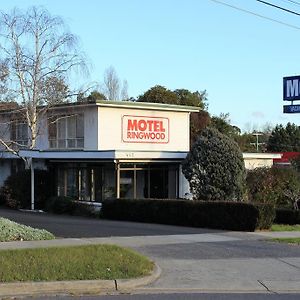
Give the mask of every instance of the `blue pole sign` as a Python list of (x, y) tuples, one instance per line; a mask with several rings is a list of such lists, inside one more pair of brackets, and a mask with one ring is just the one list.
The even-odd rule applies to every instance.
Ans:
[(300, 76), (293, 76), (289, 77), (284, 77), (283, 80), (283, 100), (285, 101), (289, 101), (300, 100)]
[(284, 105), (283, 108), (283, 113), (300, 113), (300, 105)]

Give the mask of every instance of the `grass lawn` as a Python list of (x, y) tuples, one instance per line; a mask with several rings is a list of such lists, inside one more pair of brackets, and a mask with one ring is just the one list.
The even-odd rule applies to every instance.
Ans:
[(271, 231), (300, 231), (300, 224), (298, 225), (291, 225), (277, 224), (273, 224), (271, 228)]
[(153, 268), (153, 263), (147, 258), (131, 250), (112, 245), (89, 245), (87, 246), (63, 247), (30, 249), (8, 250), (4, 250), (0, 251), (0, 282), (31, 281), (52, 281), (75, 280), (112, 279), (123, 279), (132, 278), (149, 275)]
[(282, 243), (286, 243), (296, 245), (300, 245), (300, 238), (275, 238), (271, 240), (273, 241)]

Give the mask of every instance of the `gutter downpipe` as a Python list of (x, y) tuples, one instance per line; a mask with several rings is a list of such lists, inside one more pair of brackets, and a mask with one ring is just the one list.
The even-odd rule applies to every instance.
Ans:
[(30, 161), (31, 178), (31, 210), (34, 210), (35, 209), (35, 205), (34, 192), (35, 194), (34, 185), (34, 173), (33, 158), (31, 158)]

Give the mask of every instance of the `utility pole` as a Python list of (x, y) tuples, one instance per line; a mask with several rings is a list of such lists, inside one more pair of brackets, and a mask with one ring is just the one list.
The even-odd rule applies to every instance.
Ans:
[(251, 145), (255, 145), (256, 149), (256, 152), (259, 152), (259, 146), (264, 144), (265, 143), (260, 143), (259, 140), (259, 136), (261, 136), (264, 134), (262, 133), (255, 132), (251, 134), (254, 136), (256, 136), (256, 142), (254, 143), (250, 143)]

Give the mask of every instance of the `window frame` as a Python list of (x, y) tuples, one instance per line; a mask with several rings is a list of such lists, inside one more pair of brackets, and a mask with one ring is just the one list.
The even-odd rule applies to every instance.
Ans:
[[(17, 119), (10, 121), (10, 138), (12, 143), (17, 147), (23, 148), (27, 146), (28, 146), (29, 136), (29, 128), (27, 122), (23, 120)], [(22, 132), (21, 133), (21, 134), (18, 133)]]
[(64, 114), (52, 116), (48, 119), (48, 140), (50, 149), (84, 149), (84, 113), (80, 113), (76, 114), (68, 115)]

